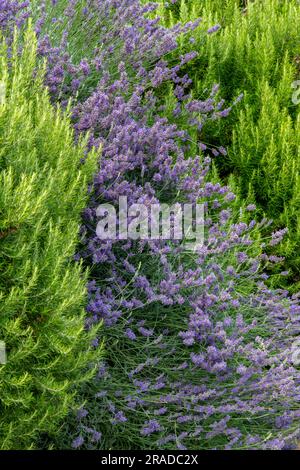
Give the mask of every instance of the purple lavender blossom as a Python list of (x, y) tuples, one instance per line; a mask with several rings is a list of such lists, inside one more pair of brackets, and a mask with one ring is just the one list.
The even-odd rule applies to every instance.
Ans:
[(82, 419), (84, 418), (88, 415), (88, 411), (84, 408), (80, 408), (77, 413), (77, 417), (78, 419)]
[(141, 434), (145, 436), (149, 436), (149, 435), (159, 431), (161, 430), (161, 426), (157, 420), (153, 419), (144, 423), (144, 426), (141, 431)]
[(218, 23), (217, 25), (215, 25), (207, 30), (207, 33), (210, 34), (211, 34), (218, 31), (221, 27)]
[(77, 449), (81, 447), (84, 443), (84, 438), (81, 436), (79, 436), (73, 440), (72, 444), (72, 448)]

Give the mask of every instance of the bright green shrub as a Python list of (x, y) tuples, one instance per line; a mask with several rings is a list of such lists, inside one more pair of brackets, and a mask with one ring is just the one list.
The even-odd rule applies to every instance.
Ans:
[[(289, 237), (276, 249), (275, 254), (286, 256), (288, 265), (292, 270), (291, 282), (296, 283), (299, 279), (300, 212), (299, 179), (300, 158), (299, 153), (300, 107), (292, 103), (292, 83), (299, 78), (299, 68), (297, 68), (300, 40), (299, 32), (300, 2), (287, 0), (257, 0), (245, 2), (237, 0), (209, 0), (201, 1), (178, 0), (177, 4), (166, 7), (166, 2), (161, 1), (160, 12), (166, 25), (174, 24), (179, 20), (186, 22), (202, 16), (204, 20), (191, 36), (181, 40), (181, 51), (197, 50), (199, 56), (187, 70), (193, 81), (193, 93), (196, 98), (200, 98), (206, 88), (210, 89), (213, 83), (220, 83), (220, 95), (230, 103), (242, 92), (245, 98), (232, 111), (231, 116), (216, 124), (207, 122), (200, 139), (212, 145), (223, 145), (228, 151), (227, 157), (221, 156), (215, 160), (221, 177), (226, 180), (230, 174), (242, 201), (253, 196), (260, 210), (275, 221), (271, 229), (289, 227)], [(207, 28), (219, 23), (223, 27), (215, 35), (206, 35)]]
[(17, 53), (19, 40), (15, 40), (11, 59), (7, 59), (8, 53), (4, 44), (0, 45), (0, 80), (2, 93), (0, 105), (0, 340), (6, 343), (7, 363), (0, 366), (0, 449), (34, 449), (36, 440), (43, 433), (52, 432), (68, 412), (74, 401), (76, 386), (93, 376), (96, 358), (91, 343), (96, 330), (84, 331), (84, 313), (86, 276), (81, 265), (74, 262), (73, 258), (78, 238), (80, 214), (86, 203), (87, 184), (96, 168), (96, 154), (89, 154), (83, 165), (80, 158), (85, 157), (86, 142), (82, 141), (76, 147), (68, 117), (51, 107), (47, 91), (42, 87), (43, 75), (42, 70), (36, 70), (36, 41), (33, 33), (28, 31), (24, 39), (24, 51), (21, 56)]

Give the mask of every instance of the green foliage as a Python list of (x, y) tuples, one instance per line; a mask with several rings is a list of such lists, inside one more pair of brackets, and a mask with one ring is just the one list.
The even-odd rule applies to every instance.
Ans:
[(84, 314), (86, 275), (81, 265), (72, 260), (78, 240), (80, 214), (85, 205), (87, 197), (87, 184), (96, 170), (97, 154), (89, 154), (83, 165), (80, 160), (86, 153), (86, 141), (81, 141), (76, 147), (68, 116), (51, 107), (47, 92), (43, 87), (43, 70), (36, 67), (36, 42), (34, 34), (29, 29), (24, 38), (24, 50), (20, 56), (18, 52), (20, 38), (16, 37), (10, 55), (3, 43), (0, 47), (0, 80), (2, 92), (0, 106), (0, 340), (5, 342), (7, 351), (7, 363), (0, 366), (0, 449), (34, 449), (36, 440), (43, 433), (53, 432), (73, 405), (77, 386), (93, 376), (97, 357), (91, 342), (97, 330), (84, 331)]
[[(203, 20), (196, 31), (181, 40), (180, 47), (182, 53), (191, 50), (198, 50), (199, 58), (189, 65), (187, 71), (193, 80), (193, 94), (198, 98), (215, 83), (220, 83), (220, 95), (231, 104), (240, 93), (244, 93), (244, 98), (233, 110), (230, 117), (217, 124), (211, 123), (205, 126), (201, 140), (212, 145), (224, 145), (228, 151), (228, 157), (223, 156), (216, 159), (220, 177), (227, 180), (230, 174), (230, 180), (237, 187), (241, 202), (250, 197), (255, 200), (260, 210), (274, 221), (272, 230), (286, 226), (289, 228), (289, 236), (276, 250), (276, 254), (286, 256), (288, 266), (292, 268), (291, 282), (295, 283), (294, 290), (299, 287), (300, 270), (299, 266), (300, 222), (299, 171), (300, 166), (299, 145), (300, 106), (292, 103), (292, 83), (299, 78), (299, 51), (300, 39), (299, 34), (300, 6), (299, 2), (287, 0), (258, 0), (250, 1), (228, 0), (211, 0), (199, 1), (178, 0), (177, 4), (166, 6), (166, 2), (160, 2), (159, 10), (165, 24), (170, 26), (179, 20), (185, 22), (202, 16)], [(212, 35), (206, 35), (207, 28), (219, 23), (223, 29)]]

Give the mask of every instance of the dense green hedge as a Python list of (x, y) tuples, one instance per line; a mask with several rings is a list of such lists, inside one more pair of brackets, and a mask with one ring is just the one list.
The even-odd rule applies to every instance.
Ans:
[[(81, 211), (86, 203), (87, 183), (96, 168), (96, 155), (89, 155), (84, 164), (80, 163), (85, 151), (85, 142), (81, 142), (76, 148), (68, 117), (51, 107), (47, 93), (42, 87), (43, 77), (42, 70), (36, 70), (36, 46), (34, 34), (28, 31), (24, 39), (24, 51), (20, 57), (18, 53), (18, 39), (14, 42), (12, 56), (3, 43), (0, 47), (0, 79), (1, 87), (0, 118), (0, 340), (6, 343), (7, 363), (0, 365), (0, 449), (28, 449), (34, 447), (36, 439), (45, 431), (57, 430), (58, 423), (68, 412), (73, 403), (75, 391), (74, 387), (92, 376), (95, 368), (95, 352), (90, 343), (96, 332), (92, 329), (88, 334), (84, 328), (84, 313), (86, 276), (81, 266), (72, 260), (77, 242)], [(99, 347), (96, 354), (99, 360)]]
[[(299, 78), (299, 38), (300, 4), (286, 0), (256, 0), (252, 1), (224, 0), (213, 0), (197, 1), (179, 0), (173, 5), (169, 2), (162, 2), (159, 11), (166, 25), (174, 24), (179, 20), (186, 22), (202, 16), (203, 21), (196, 31), (181, 41), (181, 51), (196, 50), (200, 55), (187, 70), (193, 80), (192, 93), (198, 98), (215, 83), (220, 83), (220, 94), (230, 105), (240, 93), (244, 93), (244, 98), (233, 110), (230, 116), (216, 125), (209, 123), (205, 126), (201, 139), (212, 145), (224, 145), (229, 155), (216, 157), (216, 162), (221, 178), (226, 179), (231, 175), (230, 180), (240, 197), (240, 202), (247, 199), (256, 201), (260, 211), (275, 221), (271, 229), (289, 227), (289, 236), (276, 250), (276, 254), (286, 256), (291, 271), (290, 282), (295, 283), (294, 289), (299, 288), (300, 270), (300, 183), (299, 179), (300, 157), (300, 105), (295, 105), (292, 100), (293, 90), (292, 83)], [(220, 24), (222, 28), (214, 35), (207, 35), (206, 30), (216, 24)]]

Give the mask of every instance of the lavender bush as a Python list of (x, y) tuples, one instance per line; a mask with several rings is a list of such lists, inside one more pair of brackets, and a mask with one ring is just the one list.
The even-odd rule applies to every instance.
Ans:
[[(286, 291), (271, 291), (264, 285), (266, 276), (261, 267), (283, 261), (265, 254), (266, 245), (280, 243), (284, 232), (274, 233), (271, 242), (262, 238), (266, 223), (249, 220), (252, 206), (236, 215), (230, 209), (235, 194), (215, 180), (210, 172), (211, 160), (200, 137), (204, 124), (226, 117), (230, 111), (219, 97), (216, 85), (203, 101), (192, 99), (190, 78), (181, 72), (181, 67), (196, 57), (194, 51), (173, 61), (178, 38), (196, 27), (198, 22), (166, 29), (148, 16), (155, 8), (154, 3), (142, 7), (138, 0), (70, 1), (41, 2), (36, 28), (40, 55), (48, 60), (47, 82), (54, 101), (73, 99), (73, 120), (77, 135), (90, 132), (89, 147), (102, 147), (101, 167), (90, 190), (90, 203), (83, 215), (82, 244), (77, 256), (91, 267), (86, 327), (103, 321), (107, 355), (95, 380), (82, 390), (82, 398), (87, 403), (65, 425), (63, 434), (48, 437), (59, 448), (179, 449), (246, 448), (280, 449), (293, 444), (299, 429), (299, 372), (293, 362), (293, 343), (299, 333), (299, 297), (288, 298)], [(195, 254), (186, 253), (179, 242), (100, 240), (96, 235), (96, 208), (102, 202), (117, 203), (119, 196), (128, 196), (128, 203), (185, 202), (204, 202), (206, 211), (206, 245)], [(158, 96), (172, 87), (173, 121), (168, 122)], [(89, 38), (86, 56), (80, 54), (77, 35), (80, 30), (82, 44)], [(199, 151), (191, 158), (186, 157), (196, 145)], [(64, 20), (60, 21), (57, 12), (64, 11)], [(214, 154), (227, 152), (221, 148), (213, 150)], [(176, 124), (177, 118), (185, 124), (181, 127)]]

